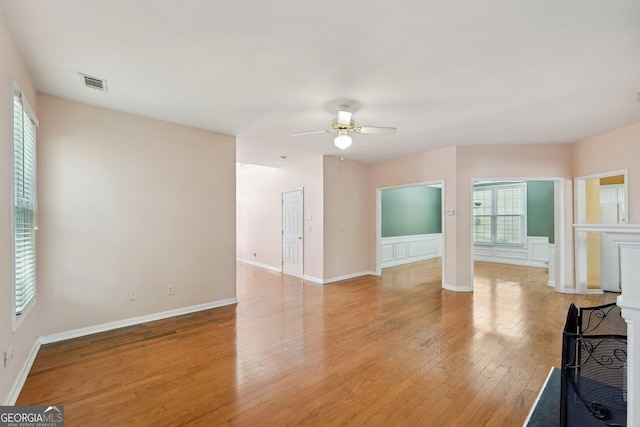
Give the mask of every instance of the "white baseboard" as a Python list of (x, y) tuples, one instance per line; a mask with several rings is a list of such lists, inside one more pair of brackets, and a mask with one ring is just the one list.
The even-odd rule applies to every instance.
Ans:
[(517, 259), (513, 260), (505, 258), (494, 258), (479, 256), (474, 256), (474, 261), (490, 262), (503, 264), (518, 265), (524, 266), (535, 267), (548, 268), (548, 264), (545, 262), (541, 262), (522, 260)]
[(309, 281), (323, 285), (333, 283), (340, 281), (368, 275), (377, 275), (372, 271), (363, 271), (365, 272), (354, 273), (346, 275), (325, 279), (321, 279), (311, 276), (302, 276), (303, 280)]
[(440, 254), (433, 254), (424, 256), (408, 258), (393, 260), (395, 261), (386, 262), (380, 266), (381, 268), (385, 268), (397, 266), (417, 262), (424, 261), (430, 259), (439, 258), (443, 256)]
[(18, 398), (39, 351), (41, 345), (84, 336), (148, 322), (220, 307), (238, 303), (237, 297), (208, 303), (201, 304), (129, 319), (107, 323), (39, 337), (35, 342), (33, 347), (7, 397), (7, 401), (2, 405), (14, 405)]
[(323, 280), (322, 284), (327, 284), (350, 279), (364, 276), (369, 275), (375, 275), (375, 273), (370, 271), (363, 271), (365, 272), (354, 273), (346, 275), (331, 278)]
[(237, 261), (240, 262), (258, 267), (272, 271), (280, 273), (282, 272), (282, 269), (270, 265), (264, 264), (249, 260), (240, 258), (236, 258)]
[[(332, 283), (339, 281), (363, 276), (368, 275), (376, 275), (376, 273), (371, 271), (367, 271), (363, 272), (355, 273), (350, 274), (327, 279), (322, 279), (312, 276), (306, 275), (302, 275), (301, 279), (323, 285), (325, 284)], [(275, 267), (263, 264), (258, 263), (248, 260), (240, 258), (237, 258), (237, 261), (265, 269), (280, 273), (282, 273), (282, 270)]]
[(234, 304), (238, 302), (237, 297), (198, 305), (185, 307), (158, 313), (117, 321), (102, 324), (63, 332), (40, 337), (39, 340), (40, 344), (46, 344), (84, 336), (111, 330), (167, 318), (181, 315)]
[(473, 290), (473, 286), (466, 286), (452, 285), (444, 283), (442, 287), (447, 290), (458, 292), (472, 292)]
[(30, 371), (37, 356), (39, 350), (41, 346), (41, 343), (39, 339), (37, 339), (33, 346), (31, 351), (28, 357), (24, 363), (17, 378), (9, 392), (7, 400), (3, 405), (9, 406), (13, 406), (16, 402), (23, 387)]

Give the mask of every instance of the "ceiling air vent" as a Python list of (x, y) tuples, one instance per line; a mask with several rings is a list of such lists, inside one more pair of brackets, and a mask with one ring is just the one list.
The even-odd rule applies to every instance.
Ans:
[(98, 78), (83, 74), (81, 74), (81, 76), (83, 80), (86, 87), (102, 91), (106, 91), (107, 87), (106, 86), (106, 80)]

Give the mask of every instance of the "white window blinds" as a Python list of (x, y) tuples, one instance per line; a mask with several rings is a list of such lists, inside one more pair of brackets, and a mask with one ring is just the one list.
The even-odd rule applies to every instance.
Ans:
[(526, 214), (526, 190), (525, 184), (491, 187), (480, 187), (473, 190), (473, 237), (475, 243), (523, 245), (525, 236)]
[(14, 238), (15, 306), (16, 314), (21, 314), (30, 301), (35, 297), (36, 287), (36, 148), (36, 122), (20, 91), (16, 90), (14, 94), (14, 115), (13, 124), (14, 148), (13, 152), (14, 170), (14, 212), (13, 216)]

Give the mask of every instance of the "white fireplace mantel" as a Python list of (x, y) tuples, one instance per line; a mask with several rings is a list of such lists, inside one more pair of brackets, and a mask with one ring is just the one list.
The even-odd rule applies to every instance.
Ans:
[(575, 233), (586, 232), (595, 232), (606, 233), (619, 247), (621, 293), (616, 300), (621, 309), (621, 313), (627, 324), (627, 408), (627, 426), (640, 427), (640, 225), (635, 224), (606, 225), (602, 224), (574, 224)]

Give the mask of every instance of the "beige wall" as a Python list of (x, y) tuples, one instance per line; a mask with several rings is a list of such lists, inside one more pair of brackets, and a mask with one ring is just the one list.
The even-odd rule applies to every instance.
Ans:
[[(457, 184), (456, 169), (457, 147), (449, 147), (394, 159), (369, 165), (368, 195), (367, 204), (368, 226), (368, 264), (370, 270), (375, 271), (376, 263), (376, 220), (377, 189), (443, 180), (445, 201), (443, 208), (456, 210), (456, 190)], [(454, 287), (458, 284), (456, 262), (456, 216), (444, 216), (444, 223), (445, 244), (444, 251), (446, 261), (444, 280), (448, 286)]]
[(37, 312), (40, 302), (35, 305), (30, 312), (25, 315), (15, 331), (14, 326), (13, 302), (14, 296), (13, 261), (12, 202), (12, 176), (13, 172), (12, 157), (13, 144), (12, 133), (13, 112), (12, 105), (14, 81), (25, 96), (33, 109), (36, 109), (37, 100), (34, 86), (23, 62), (9, 34), (4, 16), (0, 11), (0, 207), (0, 277), (0, 354), (12, 344), (14, 357), (5, 371), (0, 365), (0, 404), (7, 404), (10, 392), (19, 375), (38, 336), (37, 323)]
[(323, 160), (324, 212), (324, 257), (323, 280), (330, 281), (354, 275), (361, 275), (368, 272), (367, 255), (368, 232), (367, 221), (367, 168), (365, 164), (329, 156), (325, 156)]
[[(318, 280), (323, 280), (323, 232), (323, 185), (322, 181), (323, 165), (323, 158), (319, 156), (314, 158), (278, 168), (272, 168), (260, 166), (250, 166), (237, 171), (237, 255), (239, 259), (278, 270), (282, 269), (282, 192), (299, 189), (304, 189), (304, 217), (311, 215), (312, 219), (309, 223), (305, 218), (303, 275)], [(306, 230), (306, 226), (311, 226), (311, 231)]]
[[(445, 286), (451, 289), (471, 289), (472, 283), (470, 230), (471, 226), (471, 178), (504, 178), (509, 177), (530, 178), (566, 178), (570, 182), (572, 174), (572, 147), (569, 143), (560, 145), (507, 145), (485, 146), (462, 146), (436, 150), (377, 163), (370, 166), (370, 199), (368, 204), (369, 226), (369, 237), (375, 239), (375, 189), (438, 180), (445, 180), (445, 210), (455, 210), (455, 216), (445, 216)], [(571, 203), (565, 205), (565, 226), (569, 228), (572, 223)], [(375, 264), (375, 240), (369, 241), (369, 265)], [(565, 242), (569, 247), (568, 254), (572, 254), (570, 235), (565, 233)], [(572, 194), (565, 194), (565, 200), (572, 200)]]
[(572, 144), (531, 144), (529, 145), (499, 145), (458, 147), (457, 164), (457, 178), (459, 184), (457, 188), (457, 230), (458, 236), (456, 248), (458, 267), (458, 278), (461, 284), (472, 282), (471, 269), (471, 247), (470, 243), (471, 223), (471, 180), (478, 178), (564, 178), (565, 203), (564, 208), (564, 230), (562, 237), (564, 241), (565, 251), (563, 258), (565, 263), (562, 269), (565, 273), (562, 282), (573, 287), (573, 236), (572, 232), (573, 216), (573, 193), (571, 189), (573, 149)]
[(639, 122), (599, 135), (595, 136), (574, 144), (574, 176), (578, 177), (610, 172), (623, 169), (628, 169), (628, 222), (634, 224), (640, 224), (640, 122)]
[[(233, 137), (89, 106), (41, 94), (38, 99), (40, 110), (38, 175), (40, 213), (38, 251), (38, 294), (40, 333), (45, 335), (197, 305), (235, 298), (235, 141)], [(129, 290), (137, 291), (137, 301), (128, 301)], [(175, 296), (167, 296), (167, 285), (175, 285)]]

